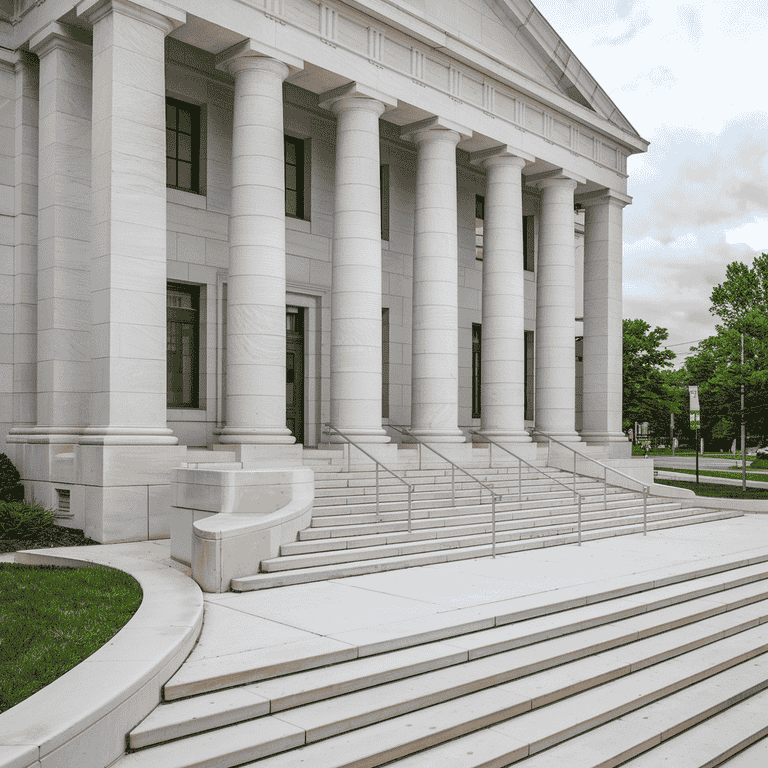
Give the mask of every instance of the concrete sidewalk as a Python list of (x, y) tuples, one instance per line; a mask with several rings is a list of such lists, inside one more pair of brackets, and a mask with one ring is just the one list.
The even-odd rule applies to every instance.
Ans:
[(721, 556), (746, 557), (768, 547), (768, 518), (748, 514), (744, 517), (659, 531), (585, 542), (582, 546), (567, 545), (474, 560), (467, 560), (245, 593), (205, 594), (205, 624), (199, 641), (186, 663), (194, 662), (326, 636), (354, 644), (378, 635), (390, 636), (409, 631), (415, 625), (438, 617), (447, 624), (464, 622), (477, 609), (503, 602), (506, 611), (515, 600), (537, 595), (550, 599), (554, 591), (646, 573)]

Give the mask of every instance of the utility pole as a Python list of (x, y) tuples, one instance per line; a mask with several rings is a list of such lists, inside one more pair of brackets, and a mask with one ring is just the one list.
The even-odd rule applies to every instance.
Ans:
[(745, 492), (747, 487), (746, 480), (746, 433), (744, 413), (745, 409), (744, 367), (744, 334), (742, 331), (741, 336), (741, 405), (740, 413), (741, 419), (741, 442), (742, 464), (742, 491)]

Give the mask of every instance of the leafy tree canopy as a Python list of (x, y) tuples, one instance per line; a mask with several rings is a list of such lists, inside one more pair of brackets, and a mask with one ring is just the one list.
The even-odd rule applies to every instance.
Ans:
[(623, 425), (626, 430), (636, 422), (649, 422), (654, 432), (663, 433), (665, 424), (669, 424), (669, 412), (677, 410), (680, 393), (669, 369), (675, 356), (673, 352), (662, 348), (662, 344), (668, 337), (667, 328), (653, 328), (642, 319), (624, 320), (623, 322)]

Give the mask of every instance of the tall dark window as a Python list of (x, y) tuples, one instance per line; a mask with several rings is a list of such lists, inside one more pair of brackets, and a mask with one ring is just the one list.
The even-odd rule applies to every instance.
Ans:
[(167, 289), (167, 406), (175, 408), (197, 408), (199, 404), (198, 387), (199, 327), (199, 305), (200, 287), (169, 283)]
[(522, 229), (523, 231), (523, 247), (524, 271), (534, 271), (534, 216), (524, 216)]
[(476, 259), (483, 260), (484, 229), (485, 207), (485, 197), (476, 194), (475, 199), (475, 237)]
[(199, 189), (200, 122), (200, 107), (168, 98), (166, 102), (166, 138), (167, 186), (178, 189), (197, 193)]
[(525, 331), (524, 358), (525, 384), (524, 382), (524, 418), (527, 420), (534, 420), (534, 331)]
[(389, 418), (389, 308), (382, 308), (382, 418)]
[(472, 323), (472, 418), (481, 418), (481, 324)]
[(390, 169), (389, 165), (380, 165), (380, 204), (381, 226), (381, 240), (389, 241), (390, 198), (389, 179), (389, 173)]
[(300, 139), (284, 136), (285, 156), (285, 215), (301, 219), (306, 218), (305, 211), (304, 178), (304, 141)]

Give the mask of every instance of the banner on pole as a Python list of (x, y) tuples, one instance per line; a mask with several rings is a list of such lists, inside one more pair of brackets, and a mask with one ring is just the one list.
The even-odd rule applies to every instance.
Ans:
[(690, 410), (690, 424), (691, 428), (700, 428), (700, 411), (698, 386), (689, 386)]

